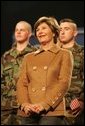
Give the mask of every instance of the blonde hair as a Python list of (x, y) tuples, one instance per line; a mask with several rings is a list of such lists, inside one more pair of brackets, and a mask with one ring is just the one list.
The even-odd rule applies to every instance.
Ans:
[[(26, 21), (20, 21), (16, 24), (15, 29), (16, 30), (17, 25), (21, 23), (23, 23), (27, 31), (31, 34), (32, 32), (32, 28), (31, 24)], [(13, 42), (12, 47), (16, 46), (16, 45), (15, 32), (14, 34), (13, 32)]]
[[(31, 24), (25, 21), (21, 21), (17, 23), (16, 26), (21, 23), (23, 23), (28, 31), (31, 33), (32, 32), (32, 28)], [(15, 28), (16, 28), (16, 27), (15, 26)]]

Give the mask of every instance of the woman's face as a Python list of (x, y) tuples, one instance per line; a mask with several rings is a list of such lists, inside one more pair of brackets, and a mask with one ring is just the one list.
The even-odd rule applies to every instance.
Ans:
[(53, 40), (54, 34), (49, 26), (44, 22), (42, 23), (37, 27), (36, 32), (36, 36), (40, 43), (40, 44), (44, 44), (48, 43), (52, 41), (53, 43)]

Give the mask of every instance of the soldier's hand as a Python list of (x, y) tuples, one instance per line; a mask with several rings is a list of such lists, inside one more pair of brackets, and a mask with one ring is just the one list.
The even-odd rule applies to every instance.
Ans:
[(68, 112), (76, 116), (80, 114), (80, 113), (84, 108), (84, 104), (81, 100), (80, 102), (76, 97), (73, 101), (72, 99), (70, 106), (71, 110)]

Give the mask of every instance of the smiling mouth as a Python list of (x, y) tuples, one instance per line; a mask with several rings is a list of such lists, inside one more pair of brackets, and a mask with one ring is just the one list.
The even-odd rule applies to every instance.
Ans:
[(47, 35), (41, 35), (38, 37), (43, 37)]
[(62, 36), (61, 35), (61, 39), (64, 39), (66, 37)]

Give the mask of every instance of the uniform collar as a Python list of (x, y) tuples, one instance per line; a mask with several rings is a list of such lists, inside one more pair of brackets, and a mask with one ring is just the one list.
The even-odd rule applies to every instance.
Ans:
[(79, 49), (80, 45), (75, 41), (73, 47), (67, 48), (72, 51), (72, 52), (78, 49)]
[(22, 51), (18, 52), (16, 48), (16, 46), (13, 46), (11, 50), (10, 51), (10, 55), (15, 57), (16, 59), (16, 57), (24, 55), (28, 53), (29, 52), (35, 51), (32, 49), (34, 49), (29, 43)]

